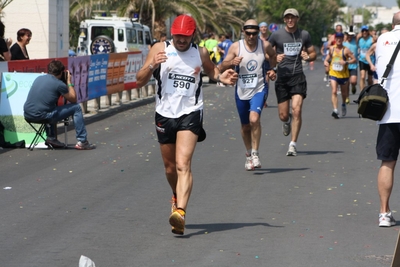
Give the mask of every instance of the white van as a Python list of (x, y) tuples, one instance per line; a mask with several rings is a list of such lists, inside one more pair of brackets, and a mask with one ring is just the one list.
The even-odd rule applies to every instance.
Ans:
[(77, 53), (78, 55), (86, 55), (110, 53), (117, 53), (131, 51), (141, 51), (145, 57), (148, 53), (152, 40), (152, 39), (149, 27), (141, 24), (132, 19), (124, 17), (110, 17), (94, 16), (93, 19), (89, 19), (81, 22), (80, 27), (80, 35), (78, 40)]

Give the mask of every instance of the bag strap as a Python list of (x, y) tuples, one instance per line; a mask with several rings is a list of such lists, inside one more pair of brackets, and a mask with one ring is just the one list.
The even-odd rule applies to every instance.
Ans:
[(391, 58), (387, 66), (386, 67), (385, 71), (382, 77), (381, 84), (382, 86), (385, 79), (386, 80), (392, 68), (398, 53), (400, 49), (400, 41), (399, 41)]

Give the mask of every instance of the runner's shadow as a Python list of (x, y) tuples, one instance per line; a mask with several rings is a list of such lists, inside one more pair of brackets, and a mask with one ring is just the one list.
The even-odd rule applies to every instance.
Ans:
[(312, 155), (317, 155), (330, 154), (334, 154), (343, 153), (343, 151), (298, 151), (297, 154)]
[(263, 168), (258, 169), (258, 168), (252, 173), (255, 175), (263, 175), (269, 173), (277, 173), (293, 171), (301, 171), (309, 169), (310, 168), (267, 168), (263, 169)]
[(216, 232), (226, 231), (230, 230), (234, 230), (247, 227), (261, 226), (270, 227), (278, 227), (280, 228), (285, 226), (279, 226), (271, 225), (267, 223), (213, 223), (209, 224), (190, 224), (185, 226), (186, 229), (199, 229), (197, 232), (186, 234), (182, 236), (177, 236), (175, 237), (184, 238), (189, 238), (193, 236), (200, 235), (204, 235), (205, 233), (210, 234)]

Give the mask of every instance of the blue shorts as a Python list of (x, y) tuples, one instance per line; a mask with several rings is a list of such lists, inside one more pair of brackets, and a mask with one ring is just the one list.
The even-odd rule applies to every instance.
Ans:
[(263, 107), (268, 95), (266, 91), (265, 90), (256, 94), (249, 100), (240, 100), (236, 93), (236, 105), (240, 119), (242, 125), (251, 123), (250, 122), (249, 117), (251, 111), (258, 112), (256, 113), (261, 114)]
[(340, 85), (344, 85), (348, 82), (349, 78), (339, 78), (332, 76), (330, 76), (331, 81), (332, 80), (334, 80)]

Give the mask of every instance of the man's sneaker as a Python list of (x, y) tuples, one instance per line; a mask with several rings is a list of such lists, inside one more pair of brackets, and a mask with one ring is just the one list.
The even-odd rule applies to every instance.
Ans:
[(50, 146), (54, 148), (63, 148), (67, 146), (63, 143), (56, 139), (47, 138), (45, 142), (46, 147), (47, 146)]
[(289, 112), (289, 121), (287, 122), (283, 122), (283, 124), (282, 128), (283, 134), (284, 136), (288, 136), (291, 132), (291, 126), (292, 116)]
[(172, 212), (169, 218), (169, 222), (172, 227), (172, 233), (182, 235), (184, 234), (185, 222), (185, 211), (181, 209), (177, 209), (173, 212)]
[(389, 213), (380, 213), (379, 216), (379, 227), (388, 227), (396, 225), (396, 222), (394, 218), (393, 217), (391, 212), (387, 212)]
[(333, 111), (331, 115), (332, 115), (332, 117), (336, 118), (334, 119), (339, 119), (339, 116), (337, 112)]
[(296, 146), (292, 145), (290, 145), (288, 150), (286, 154), (286, 156), (297, 156), (297, 151)]
[(341, 112), (342, 110), (342, 117), (344, 117), (346, 115), (347, 111), (346, 105), (342, 105)]
[(345, 103), (348, 104), (350, 103), (350, 101), (349, 97), (347, 97)]
[(254, 166), (253, 164), (252, 157), (251, 155), (246, 153), (246, 157), (245, 168), (247, 171), (250, 171), (254, 170)]
[(351, 90), (352, 94), (355, 94), (356, 92), (356, 86), (354, 85), (353, 84)]
[(76, 149), (81, 150), (90, 150), (95, 148), (95, 145), (91, 144), (86, 140), (87, 141), (82, 142), (80, 141), (79, 140), (75, 146)]
[(337, 91), (337, 95), (341, 95), (341, 88), (338, 88)]
[(258, 153), (252, 153), (252, 157), (251, 155), (252, 161), (254, 168), (261, 168), (261, 164)]

